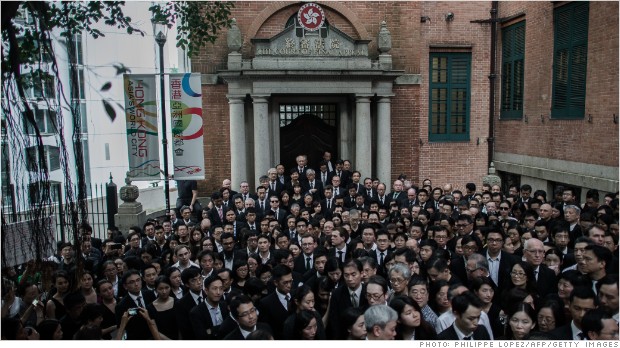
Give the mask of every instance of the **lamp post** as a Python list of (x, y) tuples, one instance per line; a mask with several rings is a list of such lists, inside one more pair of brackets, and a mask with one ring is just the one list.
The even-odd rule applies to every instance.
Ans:
[(166, 22), (153, 18), (152, 21), (155, 40), (159, 47), (159, 59), (160, 81), (160, 94), (161, 116), (162, 140), (164, 175), (164, 185), (165, 205), (166, 209), (165, 214), (169, 214), (170, 210), (169, 185), (168, 160), (168, 151), (167, 128), (165, 115), (166, 105), (165, 101), (164, 74), (164, 51), (163, 49), (167, 39), (166, 37), (168, 28)]

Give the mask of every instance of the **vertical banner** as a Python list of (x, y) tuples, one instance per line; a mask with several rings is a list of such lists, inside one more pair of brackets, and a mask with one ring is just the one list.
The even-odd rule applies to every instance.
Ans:
[(205, 178), (203, 139), (203, 128), (201, 86), (201, 75), (197, 73), (187, 73), (183, 74), (171, 74), (169, 83), (170, 93), (172, 140), (174, 175), (174, 180), (201, 180)]
[(134, 75), (124, 74), (124, 89), (129, 167), (128, 176), (134, 181), (148, 181), (160, 179), (160, 169), (158, 135), (155, 75)]

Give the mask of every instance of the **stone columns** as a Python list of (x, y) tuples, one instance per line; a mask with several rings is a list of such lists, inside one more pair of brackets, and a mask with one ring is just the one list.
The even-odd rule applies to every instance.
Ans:
[(370, 109), (370, 98), (367, 96), (356, 96), (356, 120), (355, 124), (356, 132), (356, 150), (354, 166), (356, 170), (360, 171), (363, 177), (372, 176), (372, 157), (371, 134)]
[[(270, 137), (268, 117), (268, 96), (252, 96), (253, 100), (253, 108), (254, 118), (253, 122), (254, 130), (254, 180), (258, 180), (259, 176), (266, 175), (268, 170), (272, 165), (270, 146), (271, 137)], [(259, 185), (257, 181), (255, 185)]]
[(391, 121), (391, 102), (389, 97), (380, 97), (377, 106), (377, 144), (376, 173), (381, 182), (387, 183), (391, 182), (391, 131), (390, 127)]
[(240, 96), (229, 97), (230, 131), (230, 144), (231, 166), (231, 177), (232, 187), (237, 187), (242, 181), (247, 180), (247, 157), (245, 144), (246, 134), (245, 132), (244, 97)]

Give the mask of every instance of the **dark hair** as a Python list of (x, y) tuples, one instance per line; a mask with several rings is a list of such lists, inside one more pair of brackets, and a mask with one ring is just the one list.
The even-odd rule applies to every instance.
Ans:
[(359, 317), (364, 315), (364, 311), (363, 308), (357, 307), (350, 307), (345, 309), (341, 316), (342, 323), (344, 328), (345, 328), (345, 331), (351, 328), (355, 323)]
[(295, 315), (293, 330), (292, 339), (298, 340), (303, 339), (302, 335), (302, 331), (309, 325), (313, 318), (316, 320), (316, 318), (312, 311), (306, 310), (302, 310)]
[(279, 264), (272, 268), (272, 279), (276, 281), (278, 281), (284, 276), (288, 275), (292, 273), (292, 271), (288, 266), (281, 264)]
[(569, 298), (569, 302), (572, 303), (574, 298), (585, 299), (593, 299), (594, 301), (595, 306), (598, 306), (599, 300), (598, 302), (598, 298), (591, 287), (591, 286), (585, 287), (587, 286), (578, 286), (573, 289), (570, 294)]
[(244, 294), (241, 294), (241, 295), (234, 297), (230, 303), (230, 314), (236, 321), (238, 318), (238, 307), (243, 304), (253, 303), (250, 297)]
[(538, 314), (544, 308), (548, 308), (552, 311), (555, 321), (555, 327), (559, 327), (564, 325), (566, 320), (564, 312), (564, 306), (563, 304), (557, 295), (551, 295), (545, 299), (542, 305), (538, 306)]
[[(513, 307), (513, 311), (508, 313), (508, 321), (515, 314), (520, 312), (524, 312), (528, 316), (529, 316), (533, 323), (537, 323), (537, 316), (535, 311), (532, 306), (526, 303), (520, 302)], [(509, 339), (513, 339), (513, 333), (510, 325), (506, 325), (506, 335)]]
[[(45, 319), (35, 327), (40, 336), (40, 340), (53, 340), (54, 333), (60, 325), (60, 321), (55, 319)], [(12, 330), (5, 326), (4, 320), (2, 324), (3, 329), (3, 333), (7, 333)], [(17, 330), (15, 330), (14, 335)]]
[(249, 277), (245, 282), (243, 288), (243, 293), (247, 294), (248, 296), (252, 296), (261, 295), (262, 297), (262, 293), (266, 288), (266, 286), (259, 278), (255, 277)]
[(214, 282), (218, 280), (222, 282), (223, 283), (222, 279), (216, 274), (211, 274), (211, 275), (204, 279), (204, 289), (206, 289)]
[(274, 339), (272, 335), (272, 334), (267, 331), (259, 329), (257, 329), (249, 334), (245, 339), (248, 340), (263, 340), (261, 341), (268, 340), (272, 340)]
[(452, 308), (453, 311), (459, 314), (463, 314), (467, 309), (470, 305), (478, 308), (482, 308), (483, 304), (479, 298), (470, 292), (468, 291), (454, 297), (451, 302)]
[(497, 289), (497, 287), (489, 277), (477, 277), (473, 279), (472, 278), (470, 289), (475, 292), (479, 290), (480, 289), (482, 285), (486, 285), (490, 286), (495, 292)]
[[(420, 325), (414, 329), (415, 340), (421, 340), (436, 339), (436, 333), (433, 327), (425, 320), (421, 309), (418, 303), (409, 297), (400, 295), (395, 297), (390, 301), (389, 306), (397, 312), (399, 319), (401, 314), (404, 310), (407, 305), (411, 306), (419, 313), (420, 317)], [(402, 323), (398, 323), (396, 330), (397, 331), (397, 335), (401, 340), (403, 337), (404, 326)]]
[(88, 321), (93, 321), (98, 318), (103, 316), (103, 309), (101, 304), (97, 304), (89, 303), (90, 304), (86, 304), (82, 312), (82, 318)]
[(603, 320), (608, 319), (613, 319), (613, 317), (602, 308), (595, 308), (597, 309), (588, 310), (583, 317), (581, 323), (582, 327), (582, 331), (591, 339), (588, 334), (591, 331), (596, 332), (598, 335), (602, 331), (604, 327)]
[(449, 286), (448, 282), (444, 280), (438, 280), (430, 283), (429, 288), (429, 305), (436, 313), (440, 313), (436, 300), (436, 297), (440, 290), (445, 286)]

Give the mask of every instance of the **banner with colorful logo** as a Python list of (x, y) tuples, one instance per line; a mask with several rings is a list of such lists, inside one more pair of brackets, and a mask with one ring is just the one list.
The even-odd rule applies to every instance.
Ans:
[(169, 84), (170, 93), (172, 140), (174, 175), (174, 180), (201, 180), (205, 178), (203, 139), (203, 128), (201, 86), (201, 75), (197, 73), (187, 73), (183, 74), (171, 74)]
[(129, 170), (127, 175), (134, 181), (151, 181), (160, 179), (160, 167), (158, 137), (156, 93), (156, 82), (155, 75), (124, 74), (124, 81), (125, 109), (126, 118)]

